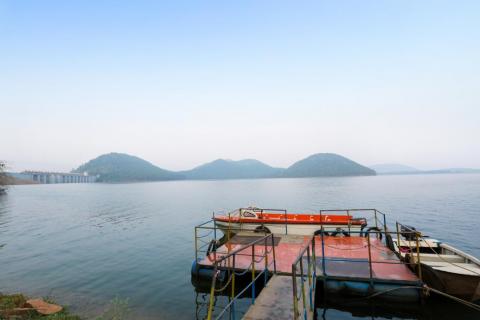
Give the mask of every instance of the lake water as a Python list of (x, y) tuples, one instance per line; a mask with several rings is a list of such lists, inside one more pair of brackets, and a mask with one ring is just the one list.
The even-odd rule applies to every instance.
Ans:
[[(316, 211), (321, 208), (376, 208), (387, 214), (388, 221), (400, 220), (476, 256), (480, 257), (480, 175), (425, 175), (292, 179), (233, 180), (221, 181), (183, 181), (125, 184), (69, 184), (14, 186), (6, 195), (0, 196), (0, 292), (22, 292), (31, 296), (50, 296), (88, 318), (100, 313), (110, 300), (116, 297), (127, 299), (136, 319), (195, 319), (195, 292), (190, 282), (190, 266), (194, 257), (193, 230), (195, 225), (209, 219), (213, 211), (252, 205), (263, 207), (285, 208), (294, 211)], [(350, 313), (328, 310), (326, 319), (350, 319)]]

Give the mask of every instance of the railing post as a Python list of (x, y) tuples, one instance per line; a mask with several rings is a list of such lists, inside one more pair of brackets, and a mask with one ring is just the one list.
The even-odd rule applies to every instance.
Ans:
[(294, 312), (294, 319), (297, 319), (298, 317), (298, 309), (297, 292), (296, 273), (296, 265), (294, 264), (292, 264), (292, 280), (293, 294)]
[(309, 243), (307, 250), (307, 263), (308, 261), (307, 275), (309, 283), (309, 286), (313, 285), (312, 284), (311, 277), (311, 260), (310, 249), (310, 245)]
[(231, 288), (231, 297), (232, 301), (231, 308), (231, 315), (233, 319), (234, 320), (235, 320), (235, 259), (236, 255), (234, 253), (232, 260), (233, 258), (233, 270)]
[(376, 208), (374, 211), (375, 226), (378, 230), (377, 212)]
[(420, 258), (420, 254), (419, 239), (419, 234), (420, 233), (415, 231), (416, 238), (416, 242), (417, 258), (417, 264), (418, 276), (421, 281), (422, 279), (422, 274)]
[(210, 300), (207, 318), (207, 320), (211, 320), (212, 319), (213, 307), (214, 301), (215, 287), (218, 269), (217, 270), (217, 265), (215, 264), (213, 277), (212, 278), (212, 284), (210, 294)]
[[(231, 241), (230, 240), (231, 230), (231, 212), (229, 212), (228, 215), (228, 221), (227, 238), (227, 242)], [(227, 252), (230, 252), (230, 248), (231, 247), (227, 246)]]
[(315, 236), (313, 236), (312, 241), (312, 253), (313, 263), (317, 264), (316, 263), (316, 257), (315, 246), (316, 248), (315, 241), (316, 243), (315, 239)]
[(272, 248), (273, 258), (274, 272), (276, 275), (276, 262), (275, 249), (275, 245), (274, 236), (275, 235), (271, 234), (272, 242)]
[[(313, 310), (313, 306), (312, 291), (313, 284), (312, 269), (311, 271), (313, 262), (311, 260), (311, 256), (310, 252), (311, 248), (311, 244), (309, 244), (309, 246), (307, 250), (308, 268), (308, 275), (307, 275), (309, 283), (309, 288), (308, 286), (309, 292), (308, 291), (309, 297), (309, 302), (310, 310)], [(313, 237), (312, 240), (313, 242)]]
[(315, 240), (315, 236), (313, 236), (312, 241), (312, 260), (313, 258), (312, 265), (313, 269), (312, 278), (312, 286), (311, 290), (312, 296), (311, 307), (312, 305), (312, 312), (315, 307), (313, 303), (313, 296), (315, 295), (316, 291), (316, 256), (315, 249), (316, 251)]
[(324, 234), (324, 230), (322, 225), (321, 232), (322, 250), (322, 266), (323, 276), (325, 277), (327, 275), (326, 270), (325, 253)]
[(304, 277), (303, 258), (303, 253), (301, 258), (300, 256), (300, 276), (302, 295), (304, 316), (305, 320), (306, 320), (306, 303), (305, 284)]
[(305, 297), (305, 280), (302, 278), (304, 277), (303, 272), (303, 253), (302, 256), (300, 258), (300, 287), (302, 290), (302, 296), (303, 312), (305, 317), (305, 313), (307, 310), (307, 301)]
[(399, 254), (401, 255), (400, 246), (401, 248), (401, 241), (400, 230), (398, 221), (396, 221), (396, 225), (397, 239), (397, 245)]
[(198, 260), (198, 246), (197, 241), (198, 243), (197, 232), (197, 227), (195, 227), (194, 235), (195, 237), (195, 261), (197, 264)]
[(214, 239), (217, 240), (216, 229), (215, 213), (213, 211), (212, 215), (212, 219), (214, 223)]
[(253, 243), (252, 248), (252, 304), (255, 304), (255, 253), (255, 246)]
[(350, 211), (349, 209), (345, 210), (347, 211), (348, 223), (348, 233), (350, 236), (351, 230), (351, 220)]
[(384, 230), (385, 240), (385, 244), (387, 244), (387, 230), (386, 215), (382, 213), (383, 214)]
[(265, 262), (264, 279), (264, 286), (266, 286), (268, 273), (268, 256), (267, 243), (267, 239), (265, 236), (264, 241), (264, 258)]
[(371, 251), (370, 234), (371, 233), (367, 233), (368, 249), (368, 257), (369, 269), (370, 281), (372, 288), (373, 286), (373, 273), (372, 266)]
[(285, 220), (285, 234), (288, 235), (288, 221), (287, 212), (286, 210), (284, 214)]

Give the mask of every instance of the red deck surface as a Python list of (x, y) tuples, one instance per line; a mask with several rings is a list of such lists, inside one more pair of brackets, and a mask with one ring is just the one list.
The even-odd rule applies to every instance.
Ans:
[[(326, 270), (328, 275), (349, 278), (369, 278), (368, 249), (367, 239), (362, 237), (338, 237), (324, 236), (324, 246), (326, 261)], [(418, 277), (405, 265), (401, 263), (397, 256), (379, 240), (371, 238), (371, 249), (373, 278), (381, 280), (397, 280), (409, 282), (419, 281)], [(279, 236), (281, 239), (275, 247), (275, 251), (277, 272), (291, 274), (292, 266), (300, 251), (308, 242), (311, 237), (289, 235), (287, 236)], [(237, 244), (234, 238), (198, 263), (202, 265), (212, 266), (215, 259), (219, 259), (227, 253), (243, 246), (242, 244)], [(250, 269), (252, 260), (252, 247), (248, 247), (235, 256), (235, 268), (241, 270)], [(264, 256), (265, 246), (258, 244), (255, 248), (255, 270), (263, 270), (266, 262), (261, 258)], [(316, 237), (317, 275), (322, 275), (322, 241), (320, 236)], [(273, 256), (271, 243), (265, 249), (269, 252), (267, 261), (272, 262)], [(233, 259), (231, 257), (223, 262), (222, 266), (233, 266)], [(273, 264), (268, 268), (273, 271)], [(349, 261), (337, 261), (347, 259)]]

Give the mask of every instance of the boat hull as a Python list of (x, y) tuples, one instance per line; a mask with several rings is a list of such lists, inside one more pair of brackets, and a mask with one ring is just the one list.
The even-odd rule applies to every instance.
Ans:
[(215, 221), (216, 225), (225, 233), (229, 231), (235, 233), (238, 231), (252, 231), (257, 232), (266, 231), (275, 234), (287, 234), (308, 235), (312, 235), (323, 227), (325, 232), (336, 232), (339, 228), (346, 232), (352, 231), (358, 234), (362, 231), (361, 226), (357, 225), (331, 224), (326, 225), (318, 224), (289, 224), (281, 223), (283, 224), (275, 223), (236, 223), (220, 221)]
[(422, 263), (421, 266), (422, 269), (423, 279), (427, 285), (435, 289), (468, 301), (480, 303), (480, 276), (473, 275), (469, 275), (447, 272), (435, 269), (427, 265)]

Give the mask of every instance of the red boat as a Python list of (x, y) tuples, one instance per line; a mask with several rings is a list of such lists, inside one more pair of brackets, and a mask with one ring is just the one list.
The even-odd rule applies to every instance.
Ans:
[(286, 234), (311, 235), (320, 230), (322, 225), (326, 234), (335, 235), (341, 233), (345, 235), (349, 235), (353, 230), (358, 236), (367, 225), (366, 218), (356, 218), (350, 215), (348, 211), (343, 214), (338, 214), (338, 211), (321, 211), (318, 213), (289, 213), (285, 210), (273, 209), (265, 209), (250, 207), (248, 208), (240, 208), (226, 215), (218, 215), (213, 218), (217, 226), (225, 231), (230, 230), (264, 232), (278, 234)]

